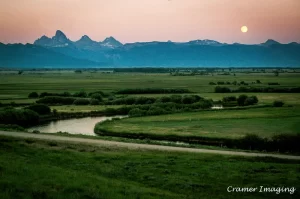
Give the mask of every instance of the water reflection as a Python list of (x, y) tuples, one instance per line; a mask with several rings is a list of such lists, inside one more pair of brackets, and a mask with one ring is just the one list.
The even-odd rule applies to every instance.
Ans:
[(60, 131), (63, 132), (67, 132), (71, 134), (77, 134), (92, 135), (97, 136), (94, 132), (94, 126), (99, 122), (112, 119), (113, 118), (123, 118), (127, 116), (120, 116), (108, 117), (102, 116), (104, 117), (90, 117), (74, 119), (62, 120), (57, 121), (53, 121), (49, 123), (33, 127), (28, 129), (31, 132), (35, 130), (46, 133), (56, 133)]

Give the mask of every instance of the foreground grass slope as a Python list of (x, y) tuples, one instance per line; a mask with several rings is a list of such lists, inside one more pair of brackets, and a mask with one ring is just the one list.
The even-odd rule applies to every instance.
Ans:
[(124, 132), (133, 134), (138, 133), (164, 135), (189, 136), (215, 137), (222, 138), (239, 138), (244, 136), (247, 134), (256, 134), (262, 137), (270, 137), (276, 134), (300, 133), (300, 107), (287, 107), (277, 108), (271, 107), (269, 108), (260, 108), (241, 110), (227, 110), (205, 111), (190, 113), (181, 113), (169, 115), (128, 118), (120, 120), (110, 121), (98, 124), (95, 129), (97, 131), (106, 130), (109, 132), (113, 132), (122, 134)]
[(298, 187), (300, 180), (299, 161), (293, 161), (264, 158), (249, 158), (200, 154), (131, 150), (123, 148), (111, 148), (32, 140), (21, 140), (10, 138), (0, 137), (0, 198), (111, 198), (241, 198), (296, 198), (300, 196), (299, 189), (294, 194), (284, 193), (279, 194), (273, 193), (227, 193), (227, 186), (252, 187)]

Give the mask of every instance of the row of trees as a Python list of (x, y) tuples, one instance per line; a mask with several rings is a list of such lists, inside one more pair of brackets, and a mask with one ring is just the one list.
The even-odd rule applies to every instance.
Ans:
[(58, 105), (73, 105), (71, 104), (78, 105), (99, 105), (102, 101), (102, 97), (99, 95), (98, 94), (94, 94), (91, 99), (85, 98), (81, 98), (65, 97), (51, 96), (42, 98), (36, 101), (37, 104)]
[(39, 123), (39, 114), (29, 109), (16, 109), (9, 107), (5, 108), (0, 109), (0, 124), (14, 124), (22, 126), (26, 126), (35, 125)]
[(188, 112), (211, 108), (213, 104), (214, 103), (210, 100), (201, 100), (201, 101), (191, 104), (179, 104), (171, 102), (165, 103), (158, 103), (146, 105), (139, 105), (125, 106), (116, 109), (110, 108), (105, 109), (103, 112), (106, 115), (128, 115), (133, 117), (150, 115), (154, 115), (169, 114), (181, 112)]
[(226, 87), (222, 87), (219, 86), (215, 87), (215, 93), (236, 93), (241, 92), (266, 93), (300, 93), (300, 87), (289, 88), (279, 87), (266, 87), (262, 88), (254, 87), (240, 87), (237, 89), (233, 89)]
[(178, 93), (190, 93), (192, 92), (187, 89), (173, 89), (155, 88), (137, 88), (133, 89), (123, 89), (116, 92), (118, 94), (155, 94)]
[(205, 100), (203, 98), (197, 95), (183, 95), (185, 96), (177, 95), (173, 95), (169, 96), (165, 96), (157, 98), (151, 97), (143, 97), (145, 96), (137, 97), (127, 97), (116, 99), (112, 101), (108, 101), (104, 103), (107, 105), (122, 105), (147, 104), (160, 103), (164, 103), (171, 102), (181, 104), (190, 104), (195, 103), (201, 100)]
[[(92, 92), (88, 93), (84, 91), (80, 91), (72, 94), (68, 92), (59, 93), (55, 93), (43, 92), (39, 94), (36, 92), (31, 92), (28, 96), (28, 98), (40, 98), (53, 96), (58, 97), (71, 97), (86, 98), (90, 97), (91, 98), (96, 98), (101, 101), (102, 101), (103, 96), (104, 97), (108, 95), (101, 91)], [(94, 96), (96, 97), (93, 97)]]
[(241, 106), (245, 106), (254, 105), (258, 103), (258, 98), (255, 96), (240, 95), (239, 97), (233, 96), (223, 97), (222, 102), (223, 106), (237, 106), (235, 105)]

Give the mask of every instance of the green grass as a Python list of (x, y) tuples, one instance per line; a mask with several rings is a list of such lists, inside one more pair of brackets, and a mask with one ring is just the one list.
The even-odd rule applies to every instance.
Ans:
[(205, 111), (189, 113), (182, 113), (169, 115), (151, 116), (145, 117), (127, 118), (115, 121), (110, 121), (98, 124), (97, 129), (103, 129), (121, 134), (125, 132), (134, 134), (137, 133), (164, 135), (191, 136), (229, 138), (238, 138), (248, 134), (256, 134), (262, 137), (270, 137), (275, 134), (294, 133), (300, 133), (300, 107), (287, 107), (277, 108), (272, 107), (268, 108), (261, 108), (241, 110), (227, 110)]
[(33, 91), (42, 92), (61, 92), (65, 91), (74, 92), (84, 90), (88, 92), (100, 90), (107, 91), (114, 91), (127, 88), (145, 88), (149, 87), (158, 88), (185, 88), (198, 93), (206, 93), (213, 92), (215, 86), (209, 85), (209, 82), (226, 81), (244, 81), (249, 83), (254, 82), (258, 79), (263, 83), (256, 86), (267, 86), (267, 82), (277, 82), (284, 87), (291, 87), (300, 86), (300, 74), (296, 73), (284, 73), (277, 77), (275, 77), (273, 73), (256, 73), (254, 74), (236, 73), (236, 76), (231, 75), (227, 76), (226, 75), (202, 76), (171, 76), (168, 74), (155, 74), (133, 73), (116, 73), (112, 74), (88, 73), (79, 74), (62, 72), (53, 74), (45, 72), (45, 73), (14, 75), (16, 74), (0, 74), (1, 78), (0, 87), (0, 98), (21, 97), (27, 97), (29, 93)]
[[(299, 188), (300, 172), (299, 161), (292, 161), (269, 158), (252, 158), (214, 155), (208, 154), (199, 154), (172, 152), (163, 152), (144, 150), (132, 150), (124, 148), (105, 147), (63, 143), (50, 141), (41, 141), (30, 139), (22, 140), (0, 137), (0, 198), (107, 198), (218, 198), (296, 198), (300, 196)], [(277, 194), (273, 193), (227, 193), (227, 186), (252, 187), (264, 186), (269, 187), (296, 187), (297, 191), (292, 195), (288, 193)]]

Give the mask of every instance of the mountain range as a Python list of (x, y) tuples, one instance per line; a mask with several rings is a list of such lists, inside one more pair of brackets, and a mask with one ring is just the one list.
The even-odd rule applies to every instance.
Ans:
[(270, 39), (263, 43), (252, 45), (248, 45), (236, 43), (232, 44), (222, 43), (212, 40), (195, 40), (187, 42), (171, 42), (173, 41), (161, 42), (156, 41), (150, 42), (140, 42), (123, 44), (111, 36), (99, 42), (93, 40), (87, 35), (82, 36), (78, 41), (71, 41), (62, 31), (57, 30), (55, 35), (51, 38), (44, 36), (38, 39), (32, 44), (4, 44), (0, 43), (0, 67), (26, 67), (30, 68), (45, 67), (57, 67), (61, 68), (68, 67), (131, 67), (289, 67), (300, 66), (300, 44), (295, 42), (287, 44), (282, 44), (276, 41)]

